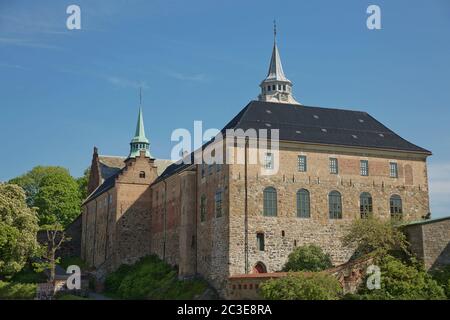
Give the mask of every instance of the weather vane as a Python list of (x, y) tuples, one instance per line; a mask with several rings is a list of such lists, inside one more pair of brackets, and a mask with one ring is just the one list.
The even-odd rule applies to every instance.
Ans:
[(276, 25), (276, 21), (274, 18), (273, 23), (274, 38), (274, 41), (276, 41), (276, 36), (277, 32)]

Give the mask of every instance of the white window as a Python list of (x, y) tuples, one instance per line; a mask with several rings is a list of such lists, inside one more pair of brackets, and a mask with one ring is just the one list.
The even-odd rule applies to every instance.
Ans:
[(393, 178), (398, 178), (398, 167), (397, 163), (391, 162), (390, 165), (390, 177)]
[(274, 168), (273, 163), (273, 153), (267, 153), (265, 154), (264, 163), (264, 168), (267, 169), (272, 169)]

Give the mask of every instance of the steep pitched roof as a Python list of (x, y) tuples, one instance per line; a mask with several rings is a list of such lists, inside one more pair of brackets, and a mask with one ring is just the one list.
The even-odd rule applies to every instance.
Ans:
[(365, 112), (307, 106), (291, 104), (286, 104), (257, 101), (251, 101), (234, 119), (227, 124), (223, 130), (228, 129), (279, 129), (280, 140), (318, 144), (384, 149), (422, 153), (430, 155), (430, 151), (413, 144), (401, 137)]
[[(252, 101), (243, 109), (220, 131), (225, 134), (227, 129), (240, 129), (244, 130), (251, 129), (279, 129), (279, 141), (287, 141), (316, 144), (354, 147), (411, 152), (431, 155), (431, 152), (404, 139), (375, 119), (366, 112), (327, 108), (304, 106), (303, 105), (275, 103), (260, 101)], [(189, 164), (179, 163), (174, 163), (163, 172), (154, 183), (161, 181), (190, 166)], [(207, 147), (208, 142), (202, 148)]]

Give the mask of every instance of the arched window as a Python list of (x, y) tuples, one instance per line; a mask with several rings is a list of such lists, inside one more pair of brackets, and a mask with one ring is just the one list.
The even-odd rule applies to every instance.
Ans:
[(310, 195), (308, 190), (304, 189), (301, 189), (297, 191), (297, 216), (301, 218), (309, 218), (310, 216)]
[(277, 214), (277, 193), (275, 188), (272, 187), (268, 187), (264, 189), (263, 195), (264, 199), (263, 207), (263, 212), (264, 216), (276, 216)]
[(360, 212), (361, 218), (368, 218), (373, 212), (373, 207), (372, 198), (370, 194), (371, 193), (363, 192), (360, 196)]
[(392, 195), (390, 199), (390, 208), (391, 218), (397, 219), (401, 219), (403, 214), (402, 201), (401, 197), (398, 195)]
[(337, 191), (333, 191), (329, 193), (329, 218), (332, 219), (342, 219), (342, 203), (341, 194)]

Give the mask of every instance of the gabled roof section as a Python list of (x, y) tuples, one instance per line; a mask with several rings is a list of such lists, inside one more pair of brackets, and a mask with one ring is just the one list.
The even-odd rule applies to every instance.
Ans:
[[(125, 167), (125, 163), (126, 157), (114, 156), (99, 156), (100, 169), (103, 181), (103, 183), (92, 192), (83, 203), (83, 204), (88, 202), (102, 194), (115, 186), (115, 181), (117, 177), (121, 174)], [(169, 166), (173, 163), (173, 161), (164, 159), (155, 159), (155, 164), (157, 167), (157, 176), (161, 175), (166, 169)]]
[(112, 176), (116, 174), (124, 167), (125, 167), (125, 162), (126, 158), (125, 157), (113, 156), (109, 156), (99, 155), (100, 174), (101, 174), (102, 179), (105, 180)]

